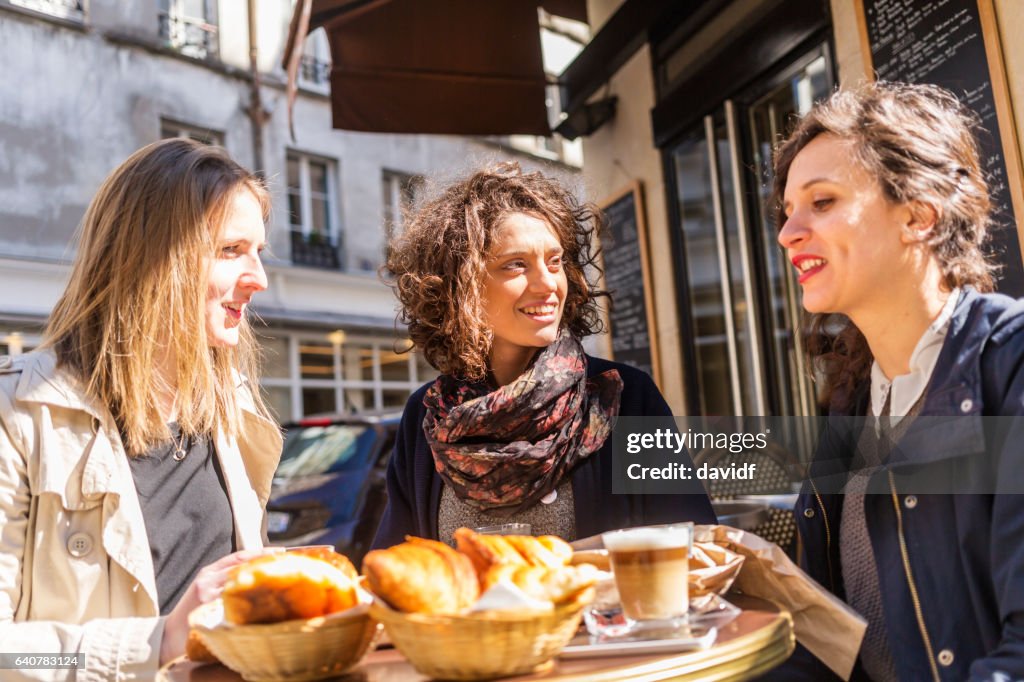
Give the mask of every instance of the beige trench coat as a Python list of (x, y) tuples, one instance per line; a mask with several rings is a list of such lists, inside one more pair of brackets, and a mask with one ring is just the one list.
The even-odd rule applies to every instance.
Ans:
[[(119, 433), (108, 410), (89, 401), (74, 378), (56, 368), (53, 353), (35, 352), (12, 358), (0, 358), (0, 652), (84, 654), (84, 670), (0, 670), (1, 679), (150, 680), (156, 675), (164, 620), (159, 615), (155, 577), (143, 516)], [(262, 516), (281, 449), (281, 435), (277, 425), (255, 414), (244, 380), (238, 388), (247, 406), (239, 440), (218, 436), (215, 449), (225, 478), (234, 519), (237, 548), (260, 548)]]

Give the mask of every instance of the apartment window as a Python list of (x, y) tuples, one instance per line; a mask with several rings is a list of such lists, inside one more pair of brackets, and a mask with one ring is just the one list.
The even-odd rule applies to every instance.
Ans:
[(167, 46), (187, 56), (198, 59), (216, 58), (218, 49), (215, 0), (158, 0), (159, 36), (166, 41)]
[(333, 269), (340, 268), (339, 244), (336, 214), (337, 210), (336, 189), (336, 162), (296, 152), (288, 152), (286, 161), (287, 171), (287, 188), (291, 232), (292, 260), (296, 264)]
[(383, 171), (382, 175), (383, 223), (387, 235), (396, 235), (402, 233), (404, 217), (414, 204), (417, 194), (422, 189), (423, 177), (392, 171)]
[(299, 86), (325, 93), (328, 91), (331, 66), (330, 48), (325, 30), (321, 27), (309, 33), (304, 42), (299, 71)]
[(418, 354), (397, 352), (404, 345), (389, 338), (347, 335), (337, 331), (330, 334), (317, 335), (306, 332), (283, 333), (263, 340), (271, 371), (264, 373), (261, 385), (271, 407), (282, 422), (320, 413), (339, 412), (354, 413), (402, 408), (412, 391), (438, 374)]
[(85, 8), (83, 0), (9, 0), (10, 5), (35, 11), (44, 14), (62, 19), (78, 22), (84, 21)]
[(161, 138), (184, 138), (194, 140), (205, 144), (223, 146), (224, 142), (224, 135), (222, 132), (190, 125), (166, 119), (161, 119)]

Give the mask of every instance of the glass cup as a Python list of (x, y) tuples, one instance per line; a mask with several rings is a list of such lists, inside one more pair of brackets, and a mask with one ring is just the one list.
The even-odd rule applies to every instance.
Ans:
[(525, 523), (507, 523), (503, 524), (493, 525), (474, 528), (474, 531), (480, 534), (493, 535), (532, 535), (532, 528), (531, 524)]
[(608, 552), (622, 611), (627, 629), (632, 633), (650, 632), (652, 636), (670, 636), (674, 632), (686, 627), (689, 608), (688, 589), (688, 571), (694, 531), (693, 523), (688, 522), (668, 525), (633, 528), (603, 533), (602, 539)]

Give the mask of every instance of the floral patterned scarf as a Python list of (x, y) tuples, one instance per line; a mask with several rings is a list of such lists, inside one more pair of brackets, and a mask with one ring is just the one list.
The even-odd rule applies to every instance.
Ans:
[(616, 369), (587, 380), (587, 360), (579, 341), (566, 331), (554, 342), (539, 353), (532, 366), (513, 382), (494, 391), (484, 382), (469, 383), (443, 374), (428, 390), (423, 401), (426, 411), (423, 427), (434, 457), (436, 471), (459, 498), (474, 507), (510, 516), (529, 507), (553, 491), (578, 462), (599, 449), (611, 433), (612, 423), (618, 414), (623, 383)]

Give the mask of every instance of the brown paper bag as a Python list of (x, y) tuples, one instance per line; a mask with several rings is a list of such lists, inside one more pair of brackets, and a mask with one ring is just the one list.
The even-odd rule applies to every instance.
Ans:
[(729, 589), (740, 572), (744, 561), (744, 556), (714, 542), (694, 542), (689, 562), (689, 595), (690, 599), (713, 593), (721, 596)]
[(726, 526), (699, 525), (695, 529), (695, 543), (714, 543), (743, 556), (745, 560), (733, 586), (743, 593), (774, 602), (792, 614), (796, 639), (839, 676), (848, 680), (856, 661), (867, 625), (864, 619), (843, 602), (819, 585), (805, 573), (776, 545), (750, 533)]

